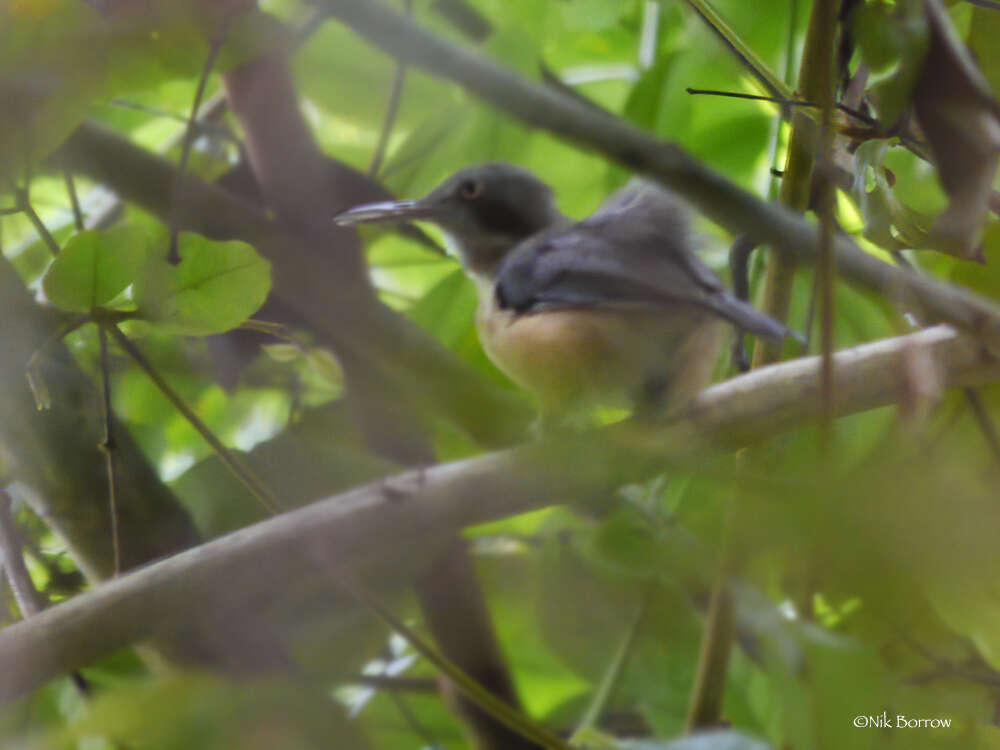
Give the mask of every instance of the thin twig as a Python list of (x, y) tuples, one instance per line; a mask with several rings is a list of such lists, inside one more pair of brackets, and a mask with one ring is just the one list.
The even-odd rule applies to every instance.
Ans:
[(59, 243), (55, 239), (44, 224), (30, 203), (26, 203), (23, 209), (24, 213), (28, 218), (53, 255), (58, 255), (60, 251)]
[(30, 199), (30, 174), (26, 179), (26, 183), (24, 188), (19, 187), (16, 183), (10, 181), (11, 190), (14, 196), (18, 211), (24, 213), (32, 224), (38, 234), (54, 256), (59, 254), (60, 248), (58, 243), (43, 222), (32, 205)]
[(784, 98), (792, 98), (792, 93), (778, 77), (774, 75), (746, 43), (729, 27), (718, 13), (704, 0), (685, 0), (688, 4), (710, 29), (750, 72), (760, 83), (765, 90), (777, 97)]
[(102, 388), (102, 416), (104, 424), (104, 434), (100, 447), (105, 457), (108, 486), (109, 515), (113, 553), (113, 575), (118, 576), (121, 571), (121, 561), (116, 492), (115, 457), (115, 446), (112, 423), (110, 367), (105, 326), (98, 326)]
[(655, 586), (650, 583), (643, 594), (635, 615), (626, 633), (614, 655), (584, 714), (573, 733), (573, 737), (579, 737), (583, 733), (596, 726), (606, 710), (614, 689), (620, 680), (633, 649), (635, 641), (645, 617)]
[(278, 514), (281, 510), (280, 503), (268, 487), (228, 448), (219, 439), (183, 400), (176, 391), (172, 388), (143, 354), (114, 323), (102, 322), (104, 326), (118, 344), (140, 367), (174, 406), (213, 449), (230, 472), (244, 484), (251, 493), (270, 514)]
[[(797, 213), (804, 213), (808, 207), (815, 164), (815, 145), (813, 141), (813, 124), (800, 109), (792, 115), (792, 129), (779, 196), (781, 202)], [(824, 50), (831, 47), (835, 26), (826, 24), (823, 4), (817, 2), (813, 5), (799, 73), (799, 89), (807, 101), (826, 101), (830, 97), (823, 95), (822, 76)], [(769, 254), (762, 310), (779, 321), (787, 321), (791, 303), (792, 288), (799, 259), (791, 253), (774, 250)], [(762, 341), (755, 347), (753, 365), (757, 367), (777, 361), (781, 355), (780, 347)], [(821, 236), (816, 256), (821, 256), (824, 242)]]
[(38, 410), (42, 411), (51, 407), (51, 396), (41, 374), (41, 355), (50, 347), (91, 320), (91, 315), (82, 314), (72, 318), (61, 325), (33, 352), (25, 366), (25, 375), (32, 393)]
[(920, 685), (937, 680), (953, 680), (958, 679), (995, 688), (1000, 688), (1000, 675), (983, 674), (970, 670), (964, 669), (959, 665), (944, 664), (937, 667), (912, 674), (902, 680), (902, 684), (909, 685)]
[[(1000, 672), (985, 664), (968, 666), (956, 663), (938, 654), (909, 635), (899, 626), (893, 623), (889, 623), (900, 639), (917, 654), (936, 667), (936, 672), (929, 674), (920, 674), (912, 676), (907, 681), (917, 683), (933, 678), (956, 677), (978, 683), (996, 687), (1000, 687)], [(980, 671), (976, 670), (975, 666), (981, 666)]]
[(209, 41), (209, 52), (202, 69), (184, 135), (181, 154), (173, 187), (173, 203), (170, 224), (170, 244), (167, 258), (169, 263), (176, 264), (180, 262), (177, 245), (179, 232), (178, 217), (182, 181), (187, 169), (190, 153), (197, 129), (198, 114), (208, 79), (224, 41), (231, 16), (222, 21), (216, 33), (212, 35)]
[(983, 403), (978, 389), (969, 387), (963, 389), (966, 400), (983, 435), (995, 459), (1000, 463), (1000, 434), (992, 417)]
[(426, 138), (421, 147), (404, 158), (400, 157), (382, 171), (381, 177), (383, 181), (393, 174), (407, 168), (416, 163), (420, 163), (439, 146), (442, 141), (453, 133), (454, 123), (443, 123), (430, 137)]
[(815, 175), (819, 185), (819, 197), (817, 209), (820, 221), (819, 261), (816, 268), (819, 286), (821, 337), (821, 390), (823, 407), (820, 428), (821, 454), (828, 457), (832, 448), (834, 413), (833, 367), (836, 277), (836, 264), (834, 250), (835, 218), (834, 214), (836, 193), (832, 180), (834, 136), (833, 122), (834, 78), (833, 63), (835, 31), (839, 0), (816, 0), (817, 6), (814, 12), (822, 14), (820, 22), (828, 25), (828, 33), (814, 36), (817, 78), (821, 107), (821, 145), (819, 167)]
[(77, 231), (83, 231), (85, 228), (84, 219), (75, 185), (75, 181), (72, 172), (69, 168), (63, 168), (63, 173), (64, 179), (74, 218), (74, 221)]
[(134, 110), (155, 116), (183, 123), (187, 126), (193, 126), (199, 135), (211, 135), (225, 140), (237, 147), (241, 145), (240, 139), (225, 125), (209, 121), (203, 118), (192, 120), (183, 115), (147, 105), (116, 98), (108, 102), (115, 106)]
[(739, 497), (732, 497), (725, 512), (723, 529), (710, 600), (700, 647), (698, 663), (692, 687), (686, 726), (687, 733), (718, 726), (721, 722), (727, 672), (735, 631), (735, 613), (729, 581), (735, 562), (733, 539), (737, 524), (736, 518), (739, 507)]
[[(701, 89), (686, 87), (686, 93), (693, 95), (709, 95), (727, 98), (733, 98), (757, 101), (764, 101), (787, 106), (796, 106), (820, 109), (821, 105), (806, 100), (784, 99), (780, 97), (710, 89)], [(876, 126), (880, 124), (878, 120), (843, 103), (835, 102), (833, 106), (840, 111), (870, 126)]]
[[(387, 152), (389, 139), (398, 114), (405, 82), (407, 67), (405, 62), (401, 61), (397, 63), (393, 82), (388, 103), (377, 146), (368, 171), (368, 177), (373, 179), (377, 177)], [(405, 11), (407, 15), (412, 15), (412, 0), (405, 0)]]

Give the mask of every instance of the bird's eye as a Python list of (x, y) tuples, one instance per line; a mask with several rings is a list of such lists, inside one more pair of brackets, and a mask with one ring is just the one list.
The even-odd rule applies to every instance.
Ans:
[(474, 200), (480, 197), (484, 191), (484, 186), (482, 182), (474, 180), (465, 180), (459, 186), (458, 193), (463, 199), (470, 200)]

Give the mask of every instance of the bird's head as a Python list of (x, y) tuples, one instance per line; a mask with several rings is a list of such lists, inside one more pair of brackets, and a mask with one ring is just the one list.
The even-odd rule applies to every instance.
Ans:
[(355, 207), (334, 218), (338, 224), (345, 225), (423, 220), (438, 224), (455, 242), (463, 263), (469, 271), (490, 277), (506, 254), (523, 240), (561, 221), (562, 217), (555, 204), (550, 188), (528, 170), (507, 163), (490, 163), (461, 169), (424, 197), (416, 200), (367, 204)]

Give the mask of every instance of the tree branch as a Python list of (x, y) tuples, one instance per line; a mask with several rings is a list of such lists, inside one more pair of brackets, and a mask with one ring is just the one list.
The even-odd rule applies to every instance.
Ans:
[[(690, 461), (757, 442), (815, 420), (820, 412), (818, 358), (810, 357), (759, 369), (710, 388), (699, 396), (686, 418), (661, 427), (624, 423), (596, 433), (567, 436), (401, 475), (338, 495), (223, 537), (121, 577), (38, 615), (30, 624), (15, 624), (0, 632), (0, 702), (10, 701), (55, 676), (87, 664), (108, 652), (206, 616), (224, 622), (228, 610), (249, 602), (272, 601), (277, 595), (309, 597), (300, 585), (289, 591), (288, 580), (307, 581), (318, 568), (334, 567), (362, 580), (403, 585), (424, 573), (461, 528), (571, 499), (575, 502), (606, 502), (611, 491), (622, 483), (662, 472), (665, 463)], [(907, 389), (898, 371), (902, 356), (921, 347), (940, 370), (941, 382), (950, 387), (975, 385), (1000, 379), (1000, 363), (987, 356), (978, 345), (947, 327), (937, 327), (914, 334), (875, 342), (837, 353), (835, 362), (836, 414), (843, 415), (894, 403)]]
[[(603, 115), (546, 88), (526, 80), (471, 51), (435, 35), (375, 0), (322, 0), (329, 12), (392, 56), (441, 77), (456, 81), (470, 92), (515, 117), (607, 157), (676, 191), (712, 220), (737, 235), (746, 235), (813, 262), (819, 255), (819, 233), (801, 217), (780, 206), (768, 204), (697, 161), (677, 145), (658, 140), (621, 119)], [(921, 309), (927, 317), (976, 332), (994, 348), (1000, 348), (1000, 309), (988, 299), (943, 282), (918, 278), (861, 250), (852, 240), (841, 236), (834, 245), (840, 273), (850, 281)]]

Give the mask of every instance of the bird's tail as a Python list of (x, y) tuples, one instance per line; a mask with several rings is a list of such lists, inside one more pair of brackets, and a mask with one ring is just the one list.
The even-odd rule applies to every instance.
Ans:
[(730, 321), (739, 328), (760, 337), (778, 343), (787, 336), (801, 343), (804, 343), (804, 337), (781, 323), (727, 292), (723, 292), (711, 295), (709, 305), (718, 313)]

